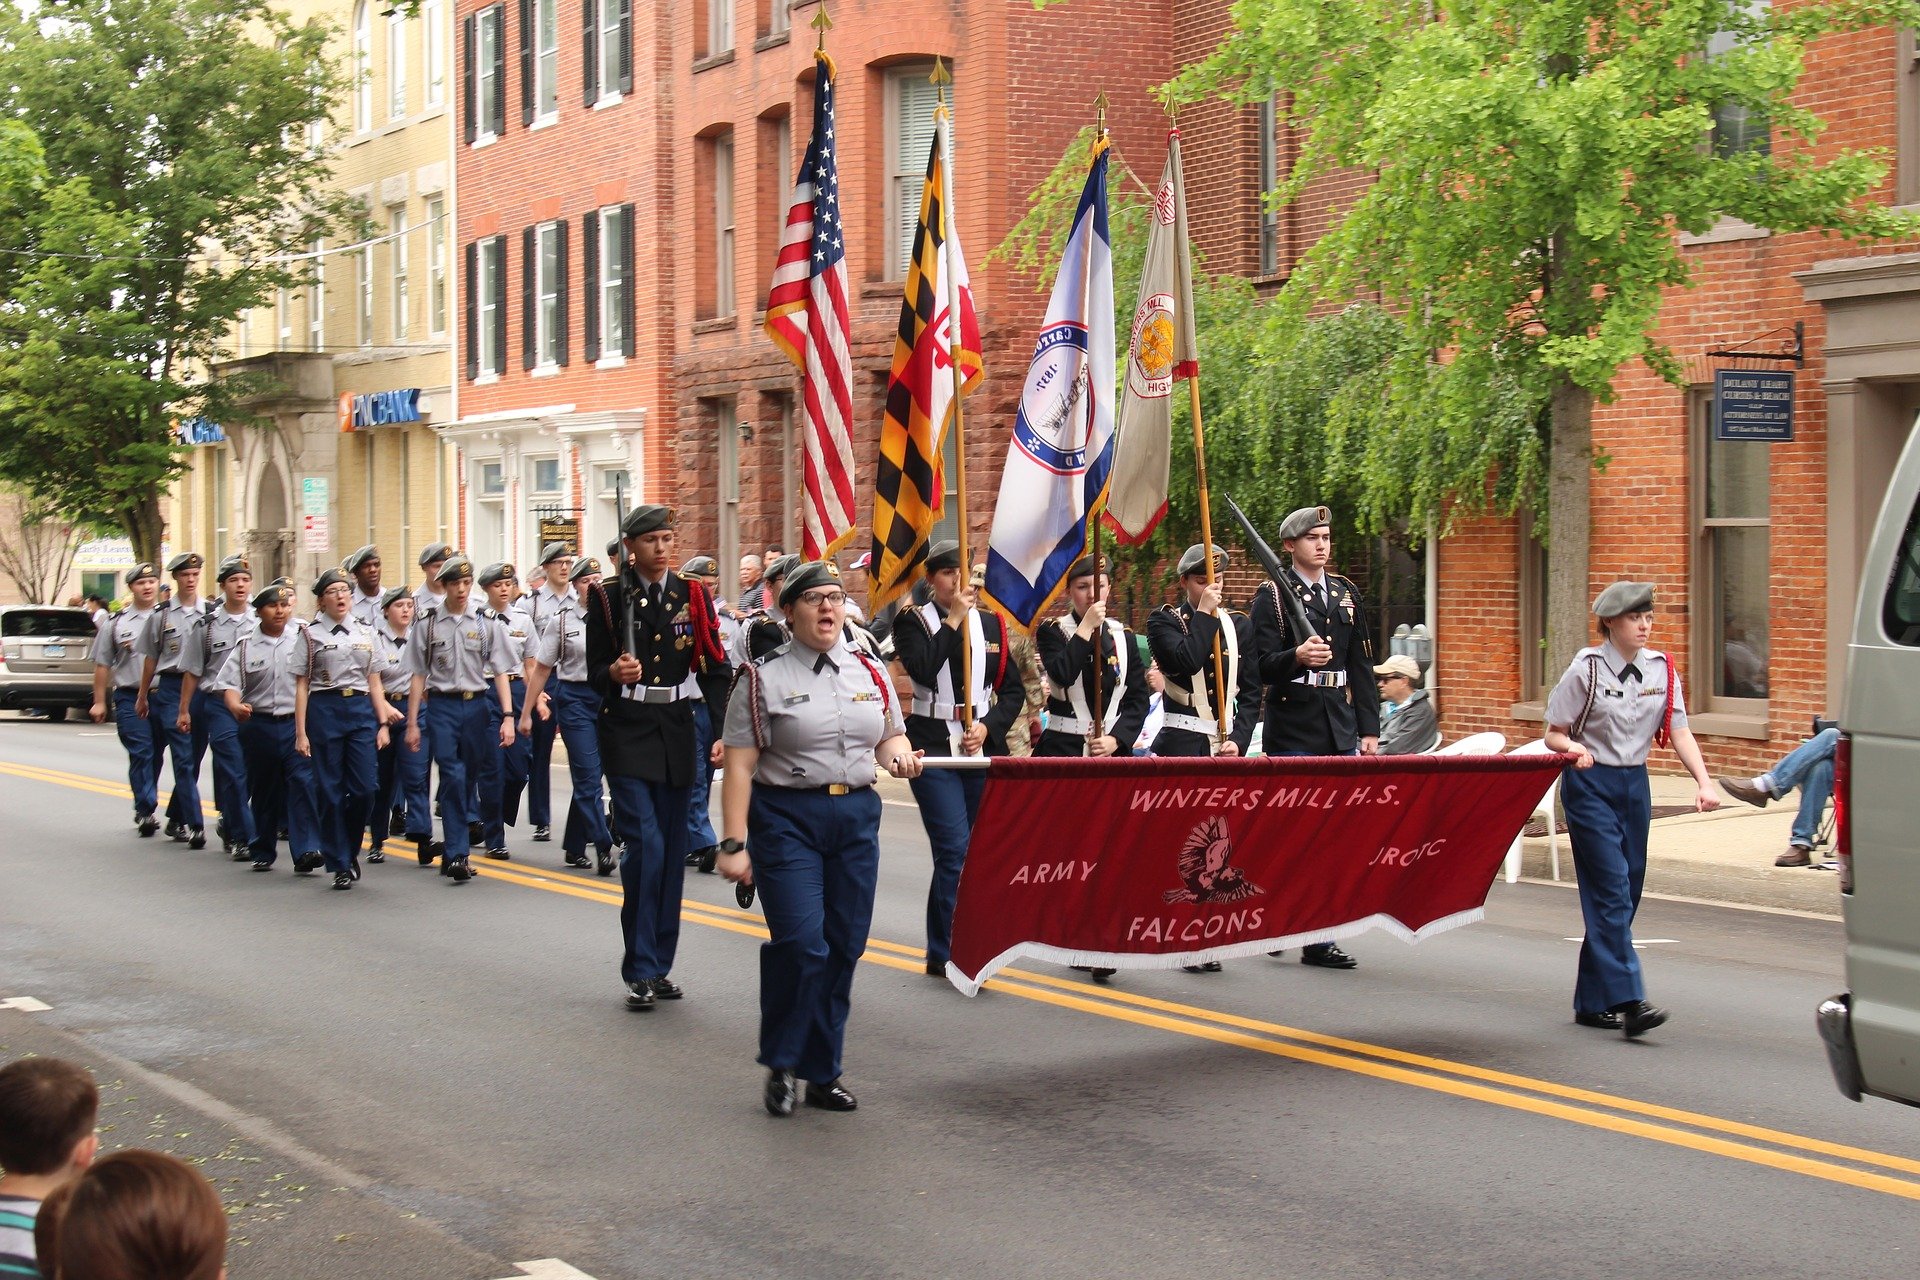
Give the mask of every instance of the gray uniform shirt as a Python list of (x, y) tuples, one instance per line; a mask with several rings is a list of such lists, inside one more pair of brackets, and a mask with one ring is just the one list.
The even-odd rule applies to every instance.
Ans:
[(350, 690), (363, 694), (370, 694), (370, 676), (373, 670), (373, 638), (371, 630), (349, 616), (339, 623), (324, 617), (313, 623), (309, 630), (311, 651), (309, 679), (311, 690)]
[(95, 665), (110, 668), (109, 685), (116, 689), (137, 687), (142, 676), (144, 659), (141, 648), (146, 630), (156, 610), (138, 610), (129, 608), (113, 616), (106, 625), (97, 631), (92, 655)]
[(406, 639), (394, 633), (383, 619), (373, 630), (374, 654), (374, 669), (380, 674), (385, 692), (390, 700), (402, 701), (408, 696), (411, 678), (414, 672)]
[(204, 682), (219, 672), (227, 657), (242, 637), (252, 633), (256, 626), (256, 616), (249, 607), (236, 614), (229, 612), (223, 604), (195, 622), (182, 647), (179, 668), (183, 673), (192, 674)]
[(414, 672), (424, 673), (428, 688), (435, 693), (480, 693), (490, 685), (489, 664), (500, 660), (501, 628), (482, 615), (470, 599), (466, 611), (456, 615), (443, 609), (412, 625), (409, 636), (409, 658)]
[(832, 649), (822, 654), (800, 643), (784, 644), (743, 670), (744, 676), (728, 704), (723, 740), (727, 746), (759, 748), (760, 753), (754, 777), (755, 784), (792, 788), (813, 788), (836, 784), (865, 788), (874, 782), (877, 771), (874, 750), (881, 741), (904, 732), (895, 696), (883, 669), (863, 659), (841, 638)]
[[(1612, 766), (1638, 766), (1645, 762), (1663, 718), (1669, 679), (1674, 685), (1672, 727), (1683, 728), (1687, 723), (1682, 685), (1667, 656), (1655, 650), (1643, 650), (1634, 660), (1632, 673), (1625, 658), (1609, 643), (1580, 650), (1551, 693), (1546, 708), (1546, 723), (1574, 728), (1573, 737), (1588, 748), (1597, 764)], [(1578, 722), (1586, 715), (1584, 728)]]
[(434, 594), (424, 582), (413, 594), (416, 611), (416, 622), (427, 615), (429, 611), (439, 612), (445, 610), (444, 596)]
[(370, 628), (375, 627), (380, 621), (379, 599), (381, 592), (368, 595), (361, 593), (356, 584), (354, 590), (349, 612), (351, 617)]
[(532, 621), (517, 603), (504, 611), (493, 610), (490, 606), (482, 606), (482, 613), (492, 621), (499, 632), (499, 655), (495, 663), (489, 665), (486, 673), (490, 678), (498, 674), (504, 674), (511, 680), (524, 678), (524, 661), (535, 638), (535, 631)]
[(298, 678), (308, 673), (308, 644), (306, 632), (289, 624), (277, 638), (257, 630), (242, 639), (229, 655), (218, 674), (203, 686), (210, 694), (236, 690), (242, 702), (250, 706), (256, 715), (291, 715), (295, 709)]
[(526, 595), (516, 603), (527, 615), (534, 627), (536, 633), (543, 631), (555, 613), (565, 606), (566, 601), (574, 599), (574, 593), (569, 589), (554, 593), (549, 584), (543, 584), (539, 589)]
[(557, 679), (568, 682), (585, 682), (588, 678), (585, 657), (585, 605), (575, 596), (569, 596), (558, 609), (548, 614), (540, 627), (532, 652), (534, 659), (544, 666), (552, 669)]
[(187, 637), (207, 611), (205, 602), (199, 600), (189, 604), (171, 601), (154, 609), (138, 642), (141, 657), (154, 660), (156, 675), (186, 670), (181, 661)]

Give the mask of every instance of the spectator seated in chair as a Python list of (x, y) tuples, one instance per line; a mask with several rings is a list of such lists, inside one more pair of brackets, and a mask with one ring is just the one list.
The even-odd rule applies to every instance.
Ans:
[(1436, 715), (1427, 690), (1419, 688), (1421, 672), (1416, 660), (1404, 655), (1394, 655), (1373, 669), (1383, 698), (1379, 754), (1416, 754), (1426, 752), (1436, 745), (1439, 736)]
[(1783, 799), (1797, 787), (1802, 789), (1798, 812), (1791, 830), (1789, 848), (1774, 861), (1776, 867), (1806, 867), (1812, 865), (1812, 850), (1818, 828), (1834, 783), (1834, 758), (1840, 731), (1830, 726), (1805, 741), (1767, 772), (1749, 779), (1723, 777), (1717, 780), (1726, 794), (1762, 809), (1773, 799)]

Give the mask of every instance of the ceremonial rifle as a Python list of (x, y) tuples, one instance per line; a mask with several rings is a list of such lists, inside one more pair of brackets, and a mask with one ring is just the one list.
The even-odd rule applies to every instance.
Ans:
[[(622, 589), (622, 610), (623, 632), (619, 652), (623, 654), (633, 652), (634, 623), (633, 618), (632, 593), (623, 579), (627, 558), (623, 555), (621, 563), (616, 570), (616, 581)], [(616, 527), (619, 535), (624, 541), (624, 525), (627, 512), (624, 494), (623, 476), (615, 474)]]
[(1253, 524), (1230, 495), (1223, 494), (1223, 499), (1242, 528), (1251, 550), (1275, 584), (1279, 605), (1297, 644), (1317, 636), (1297, 595), (1287, 587), (1281, 560), (1257, 532)]

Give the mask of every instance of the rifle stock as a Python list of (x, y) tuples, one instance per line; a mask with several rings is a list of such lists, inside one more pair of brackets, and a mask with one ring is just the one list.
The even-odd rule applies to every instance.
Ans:
[(1244, 533), (1250, 550), (1276, 585), (1276, 593), (1292, 634), (1302, 641), (1317, 634), (1308, 619), (1303, 606), (1293, 591), (1287, 588), (1284, 573), (1285, 567), (1277, 555), (1258, 533), (1250, 520), (1231, 496), (1223, 494), (1223, 498)]

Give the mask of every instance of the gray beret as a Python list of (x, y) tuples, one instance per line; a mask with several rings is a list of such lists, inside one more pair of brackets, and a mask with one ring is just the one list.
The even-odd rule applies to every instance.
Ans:
[(483, 588), (499, 582), (516, 579), (517, 575), (513, 565), (505, 562), (497, 562), (485, 566), (476, 577), (476, 584)]
[(924, 569), (929, 573), (948, 569), (960, 568), (959, 545), (956, 540), (941, 540), (930, 545)]
[(552, 562), (572, 557), (573, 552), (566, 544), (558, 541), (553, 541), (545, 544), (541, 549), (539, 563), (543, 566)]
[(764, 576), (767, 580), (785, 580), (787, 576), (802, 566), (802, 556), (790, 553), (778, 557), (765, 567)]
[(1066, 581), (1070, 583), (1081, 578), (1094, 576), (1096, 572), (1096, 562), (1094, 557), (1089, 555), (1081, 557), (1072, 563), (1066, 575)]
[(597, 575), (602, 573), (600, 562), (591, 557), (583, 557), (575, 561), (570, 571), (569, 582), (577, 582), (590, 575)]
[(249, 562), (245, 558), (238, 556), (232, 556), (222, 561), (218, 567), (215, 581), (222, 583), (235, 574), (251, 574)]
[(673, 514), (670, 508), (662, 505), (647, 504), (638, 506), (628, 513), (621, 526), (622, 537), (632, 538), (670, 527), (673, 523)]
[[(1194, 544), (1187, 549), (1178, 562), (1176, 575), (1183, 577), (1193, 574), (1202, 574), (1206, 572), (1206, 555), (1201, 544)], [(1212, 547), (1213, 559), (1218, 569), (1224, 569), (1228, 561), (1227, 553), (1216, 544)]]
[(289, 587), (278, 585), (271, 585), (256, 595), (252, 603), (256, 611), (265, 607), (290, 602), (293, 594)]
[(682, 565), (679, 572), (682, 577), (695, 577), (718, 576), (718, 563), (712, 556), (699, 555), (691, 558)]
[(1613, 582), (1597, 596), (1592, 607), (1593, 614), (1602, 619), (1610, 619), (1625, 614), (1653, 610), (1654, 585), (1650, 583), (1623, 581)]
[(374, 545), (369, 544), (354, 551), (343, 561), (343, 568), (350, 573), (355, 572), (363, 566), (369, 559), (379, 559), (379, 553)]
[[(840, 585), (841, 580), (838, 568), (829, 561), (813, 561), (789, 570), (784, 580), (778, 599), (779, 606), (790, 607), (801, 594), (811, 589), (825, 585)], [(798, 557), (785, 556), (781, 558), (781, 562)]]
[(438, 561), (444, 561), (454, 553), (447, 543), (437, 542), (427, 545), (420, 553), (418, 560), (419, 566), (423, 568)]
[(472, 578), (475, 572), (472, 561), (463, 555), (454, 554), (445, 562), (437, 575), (437, 581), (444, 585), (465, 578)]
[(332, 585), (351, 585), (351, 579), (344, 571), (337, 569), (328, 569), (319, 576), (312, 585), (313, 594), (317, 597), (322, 596)]
[(167, 567), (169, 574), (177, 574), (185, 570), (203, 568), (204, 561), (198, 553), (187, 552), (176, 556), (168, 563)]
[(1329, 508), (1323, 505), (1298, 509), (1289, 514), (1281, 524), (1278, 535), (1282, 541), (1298, 538), (1321, 526), (1331, 526), (1331, 514)]
[(138, 563), (126, 572), (125, 579), (126, 583), (130, 586), (143, 579), (150, 578), (157, 579), (159, 575), (155, 566), (147, 562)]
[(401, 599), (412, 600), (411, 594), (403, 584), (385, 590), (378, 599), (378, 607), (383, 612)]

